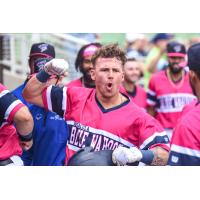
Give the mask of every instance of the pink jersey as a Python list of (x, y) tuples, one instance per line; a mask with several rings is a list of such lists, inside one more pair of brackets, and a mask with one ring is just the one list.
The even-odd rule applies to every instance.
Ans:
[(160, 71), (153, 75), (150, 81), (149, 86), (147, 98), (147, 104), (151, 106), (155, 106), (156, 110), (156, 114), (155, 118), (162, 124), (164, 128), (173, 129), (175, 126), (181, 114), (181, 112), (184, 106), (188, 104), (196, 98), (193, 94), (192, 91), (189, 81), (189, 77), (188, 73), (185, 73), (185, 75), (183, 81), (182, 81), (176, 85), (171, 83), (168, 78), (166, 74), (166, 71)]
[(121, 85), (120, 92), (121, 92), (125, 94), (130, 97), (131, 100), (137, 105), (142, 108), (146, 109), (147, 103), (147, 95), (144, 89), (141, 87), (137, 85), (136, 86), (136, 87), (135, 91), (131, 93), (126, 91), (126, 89), (122, 86)]
[(83, 85), (80, 77), (79, 79), (73, 80), (66, 85), (68, 87), (75, 87), (73, 86), (78, 87), (83, 87)]
[(194, 103), (193, 101), (190, 105), (186, 106), (184, 114), (181, 116), (179, 121), (177, 125), (174, 130), (173, 136), (171, 142), (170, 153), (168, 163), (170, 165), (200, 165), (200, 125), (199, 127), (200, 119), (200, 106), (199, 102)]
[(21, 148), (19, 145), (18, 136), (17, 136), (15, 127), (11, 124), (13, 122), (13, 118), (15, 114), (20, 108), (24, 106), (21, 102), (22, 101), (17, 100), (1, 83), (0, 86), (0, 160), (3, 160), (8, 158), (12, 156), (13, 155), (20, 155), (22, 152)]
[(43, 91), (43, 99), (44, 107), (59, 114), (65, 118), (69, 127), (70, 137), (67, 146), (67, 159), (80, 149), (86, 146), (92, 146), (96, 151), (100, 150), (111, 149), (113, 150), (119, 146), (124, 146), (129, 147), (136, 146), (142, 149), (149, 149), (155, 146), (161, 146), (168, 150), (169, 140), (159, 123), (151, 116), (144, 112), (129, 99), (120, 105), (110, 109), (104, 109), (103, 107), (97, 99), (95, 95), (95, 89), (73, 87), (69, 88), (65, 87), (61, 88), (53, 86), (50, 86)]

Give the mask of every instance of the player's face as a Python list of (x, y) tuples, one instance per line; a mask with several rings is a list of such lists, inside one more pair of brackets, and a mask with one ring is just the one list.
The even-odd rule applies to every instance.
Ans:
[(122, 62), (119, 60), (115, 58), (98, 58), (96, 62), (95, 67), (91, 74), (92, 76), (92, 78), (95, 82), (96, 87), (96, 91), (102, 96), (105, 98), (109, 98), (113, 97), (119, 93), (119, 88), (123, 80), (124, 75), (123, 74), (122, 66)]
[(91, 71), (93, 68), (92, 62), (91, 61), (92, 55), (88, 55), (84, 57), (82, 68), (81, 72), (82, 72), (84, 76), (88, 79), (89, 78), (91, 78)]
[(138, 63), (134, 61), (129, 61), (125, 63), (124, 68), (124, 77), (125, 81), (129, 82), (130, 83), (134, 83), (138, 81), (141, 73), (140, 68), (140, 67), (139, 63)]
[(178, 65), (182, 63), (185, 62), (185, 58), (181, 57), (168, 57), (169, 67), (171, 72), (175, 74), (179, 73), (181, 72), (183, 68)]
[(42, 58), (47, 58), (44, 56), (39, 55), (37, 56), (32, 56), (29, 60), (29, 67), (31, 71), (30, 73), (32, 74), (36, 73), (35, 72), (34, 64), (37, 59)]

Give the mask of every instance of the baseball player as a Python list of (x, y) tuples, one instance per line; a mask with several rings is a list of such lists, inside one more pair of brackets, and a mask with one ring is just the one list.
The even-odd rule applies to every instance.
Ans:
[(180, 43), (176, 42), (170, 42), (167, 46), (167, 50), (168, 60), (169, 64), (166, 70), (161, 71), (154, 74), (150, 80), (147, 99), (148, 109), (147, 107), (148, 112), (158, 120), (168, 133), (168, 137), (171, 138), (172, 134), (172, 131), (176, 124), (181, 114), (183, 107), (188, 104), (196, 98), (192, 93), (192, 89), (189, 82), (189, 77), (188, 73), (184, 70), (185, 62), (186, 50), (184, 45)]
[(94, 54), (101, 46), (101, 44), (99, 43), (92, 43), (85, 45), (79, 50), (75, 63), (75, 67), (78, 72), (78, 70), (82, 73), (82, 77), (79, 78), (68, 83), (67, 86), (70, 87), (74, 86), (81, 87), (94, 88), (95, 86), (94, 82), (91, 78), (91, 76), (90, 72), (93, 67), (91, 61), (91, 59)]
[[(29, 109), (32, 115), (34, 120), (33, 137), (33, 145), (31, 149), (27, 152), (23, 152), (22, 158), (25, 165), (42, 166), (51, 166), (64, 165), (65, 161), (66, 153), (66, 146), (68, 135), (68, 128), (66, 122), (58, 115), (52, 112), (48, 112), (48, 111), (38, 106), (29, 104), (22, 96), (22, 92), (25, 86), (30, 78), (30, 75), (23, 84), (13, 91), (13, 94), (22, 100), (25, 104), (29, 106)], [(46, 63), (55, 57), (55, 51), (53, 46), (49, 44), (45, 43), (36, 43), (31, 46), (29, 60), (29, 64), (31, 75), (39, 72), (43, 67)], [(58, 85), (61, 84), (62, 78), (60, 77), (51, 77), (49, 83)]]
[(170, 153), (168, 163), (168, 165), (177, 166), (187, 166), (200, 165), (200, 125), (199, 127), (200, 118), (199, 114), (200, 110), (200, 92), (199, 94), (200, 88), (200, 42), (190, 47), (188, 51), (188, 65), (190, 70), (189, 74), (191, 85), (193, 89), (194, 94), (196, 95), (198, 100), (193, 102), (185, 107), (180, 119), (176, 127), (175, 128), (171, 142)]
[(92, 63), (94, 68), (91, 72), (91, 78), (95, 81), (96, 89), (92, 89), (81, 87), (61, 87), (50, 86), (46, 87), (46, 83), (51, 75), (60, 75), (65, 73), (67, 68), (66, 62), (61, 59), (53, 59), (45, 65), (43, 70), (31, 78), (24, 89), (23, 94), (26, 100), (37, 105), (56, 112), (66, 120), (69, 127), (70, 135), (67, 146), (67, 160), (78, 150), (90, 145), (96, 151), (109, 149), (114, 151), (112, 155), (113, 162), (119, 165), (124, 165), (138, 161), (142, 162), (149, 165), (165, 165), (168, 158), (169, 141), (167, 136), (160, 124), (152, 117), (144, 112), (129, 99), (129, 97), (119, 92), (123, 79), (123, 66), (126, 61), (125, 53), (116, 45), (111, 44), (100, 48), (92, 57)]
[(124, 87), (124, 92), (128, 95), (135, 104), (144, 109), (146, 109), (147, 101), (147, 95), (144, 89), (137, 84), (137, 80), (138, 81), (140, 77), (142, 72), (141, 73), (140, 63), (134, 59), (130, 59), (132, 58), (128, 59), (127, 60), (124, 66), (124, 74), (123, 88), (120, 90), (122, 93)]
[[(11, 165), (24, 165), (20, 157), (22, 151), (21, 146), (25, 150), (31, 149), (32, 143), (32, 138), (33, 120), (30, 113), (23, 103), (8, 91), (6, 87), (0, 84), (0, 166)], [(16, 123), (14, 128), (13, 123)]]

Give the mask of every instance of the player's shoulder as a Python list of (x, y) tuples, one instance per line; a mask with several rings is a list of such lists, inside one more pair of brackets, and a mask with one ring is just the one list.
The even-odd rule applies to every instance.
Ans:
[(69, 82), (66, 86), (69, 87), (82, 87), (82, 85), (81, 78), (77, 79), (76, 79)]
[(6, 86), (4, 86), (4, 85), (0, 83), (0, 92), (5, 91), (3, 90), (7, 90)]
[(72, 97), (76, 99), (83, 99), (90, 95), (90, 94), (94, 93), (95, 89), (88, 88), (82, 87), (78, 87), (74, 86), (76, 87), (66, 87), (67, 93)]
[(127, 104), (126, 109), (127, 112), (131, 113), (132, 117), (133, 115), (134, 117), (142, 120), (142, 119), (150, 117), (148, 115), (144, 110), (145, 109), (143, 109), (137, 105), (132, 101), (130, 100), (131, 101)]
[(136, 86), (137, 90), (138, 91), (143, 94), (146, 94), (146, 92), (144, 88), (139, 85)]
[(178, 122), (180, 126), (184, 126), (186, 128), (190, 129), (194, 127), (196, 127), (196, 126), (200, 120), (200, 114), (199, 116), (200, 108), (200, 104), (197, 102), (194, 101), (185, 108), (184, 109), (181, 115), (179, 122)]
[(156, 80), (161, 78), (166, 77), (166, 71), (165, 70), (161, 70), (159, 71), (154, 73), (151, 77), (151, 79), (155, 79)]

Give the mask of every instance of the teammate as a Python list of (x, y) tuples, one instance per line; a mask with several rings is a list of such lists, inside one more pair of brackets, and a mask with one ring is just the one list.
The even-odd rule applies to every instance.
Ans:
[(90, 72), (93, 67), (91, 61), (91, 59), (94, 54), (101, 46), (101, 44), (99, 43), (91, 43), (86, 45), (85, 45), (79, 50), (75, 63), (75, 67), (78, 72), (78, 70), (82, 73), (82, 77), (81, 77), (78, 79), (74, 80), (67, 84), (68, 87), (76, 86), (79, 87), (94, 88), (95, 86), (94, 82), (91, 78), (91, 76)]
[(189, 83), (189, 75), (184, 69), (186, 52), (185, 47), (183, 44), (176, 42), (170, 42), (167, 46), (168, 59), (169, 65), (167, 69), (156, 73), (152, 77), (150, 81), (149, 86), (147, 101), (148, 107), (147, 109), (149, 113), (157, 119), (166, 130), (170, 139), (172, 135), (172, 131), (176, 124), (181, 114), (181, 112), (184, 106), (189, 103), (196, 98), (192, 93), (191, 87)]
[[(31, 149), (32, 144), (32, 138), (33, 120), (30, 113), (26, 107), (13, 95), (8, 91), (6, 87), (0, 84), (0, 166), (11, 165), (24, 165), (20, 157), (22, 151), (21, 146), (25, 150)], [(15, 123), (16, 129), (12, 124)]]
[(141, 76), (141, 72), (142, 74), (140, 63), (133, 58), (131, 59), (132, 58), (128, 59), (127, 60), (124, 66), (124, 76), (123, 87), (121, 90), (123, 93), (123, 88), (126, 90), (124, 91), (131, 99), (135, 104), (144, 109), (146, 109), (147, 101), (147, 95), (144, 89), (137, 84), (138, 81)]
[(156, 120), (144, 112), (137, 106), (125, 95), (119, 92), (123, 79), (123, 66), (126, 60), (125, 53), (115, 45), (111, 44), (100, 48), (92, 57), (92, 63), (94, 68), (91, 72), (91, 78), (95, 81), (96, 89), (91, 89), (80, 87), (62, 88), (53, 86), (46, 87), (46, 82), (52, 74), (59, 75), (64, 74), (66, 70), (66, 64), (64, 60), (55, 59), (49, 62), (45, 65), (43, 70), (36, 75), (32, 77), (26, 86), (23, 94), (26, 100), (37, 105), (53, 111), (65, 118), (69, 127), (70, 133), (70, 137), (67, 146), (67, 160), (78, 150), (86, 146), (92, 146), (95, 151), (107, 149), (115, 150), (113, 153), (113, 161), (119, 165), (125, 165), (136, 161), (140, 161), (146, 164), (157, 165), (165, 165), (168, 158), (168, 138), (161, 126)]
[[(32, 115), (34, 120), (33, 139), (33, 146), (28, 152), (24, 152), (22, 158), (26, 166), (27, 165), (41, 166), (58, 165), (64, 165), (65, 161), (66, 153), (66, 146), (68, 135), (68, 128), (66, 122), (58, 115), (52, 112), (49, 112), (41, 107), (29, 104), (22, 96), (22, 92), (30, 77), (29, 76), (25, 83), (12, 92), (24, 102), (29, 105), (29, 109)], [(39, 72), (42, 68), (46, 62), (50, 61), (51, 59), (55, 57), (55, 51), (53, 46), (49, 44), (45, 43), (34, 43), (31, 48), (29, 60), (29, 65), (31, 73), (31, 77), (35, 73)], [(49, 84), (57, 84), (57, 85), (61, 84), (62, 77), (55, 77), (50, 79)]]
[(191, 85), (193, 89), (194, 93), (197, 97), (198, 101), (195, 101), (188, 105), (184, 109), (184, 113), (181, 117), (174, 131), (171, 143), (169, 160), (168, 161), (168, 165), (177, 166), (183, 165), (186, 166), (200, 165), (200, 125), (199, 127), (200, 119), (200, 103), (199, 105), (200, 99), (200, 42), (190, 47), (188, 51), (188, 64), (190, 71), (189, 73)]
[(31, 76), (33, 74), (37, 72), (38, 70), (39, 69), (35, 69), (35, 64), (34, 64), (37, 59), (42, 58), (46, 58), (47, 60), (47, 61), (51, 59), (55, 58), (55, 50), (53, 46), (49, 44), (41, 42), (42, 43), (36, 43), (32, 45), (29, 56), (29, 60), (28, 60), (30, 71), (30, 75), (28, 76), (26, 81), (12, 92), (16, 97), (22, 101), (25, 105), (29, 107), (30, 105), (26, 102), (22, 96), (22, 92), (27, 82)]

